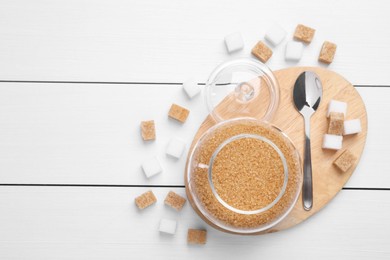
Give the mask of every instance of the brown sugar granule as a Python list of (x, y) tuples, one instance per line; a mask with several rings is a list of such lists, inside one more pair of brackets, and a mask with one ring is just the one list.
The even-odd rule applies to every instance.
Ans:
[(207, 232), (206, 230), (194, 229), (188, 229), (187, 240), (188, 244), (206, 244), (207, 240)]
[(284, 177), (283, 163), (275, 149), (269, 144), (261, 140), (250, 138), (246, 138), (233, 141), (225, 146), (218, 154), (215, 160), (212, 168), (214, 185), (218, 194), (225, 202), (234, 207), (241, 210), (256, 210), (265, 207), (274, 201), (282, 189)]
[(135, 198), (135, 203), (139, 209), (145, 209), (145, 208), (150, 206), (156, 202), (157, 200), (153, 192), (152, 191), (148, 191)]
[(143, 140), (147, 141), (152, 140), (153, 140), (156, 138), (155, 129), (155, 125), (154, 120), (149, 120), (151, 121), (142, 121), (141, 124), (141, 133)]
[(344, 115), (343, 113), (331, 112), (329, 116), (329, 121), (328, 134), (337, 135), (343, 135), (344, 127)]
[(176, 104), (172, 104), (172, 105), (169, 111), (169, 117), (170, 117), (182, 123), (184, 123), (186, 120), (190, 112), (189, 110)]
[[(253, 120), (239, 120), (232, 123), (222, 125), (217, 128), (202, 141), (202, 149), (197, 150), (194, 154), (194, 160), (198, 166), (194, 168), (193, 177), (191, 181), (193, 184), (194, 192), (205, 210), (214, 217), (229, 226), (237, 228), (251, 228), (263, 226), (277, 219), (287, 212), (289, 205), (292, 204), (298, 195), (297, 186), (301, 185), (303, 176), (300, 167), (299, 156), (296, 154), (295, 149), (280, 132), (268, 126), (260, 124)], [(276, 204), (269, 209), (261, 213), (255, 214), (241, 214), (230, 210), (223, 206), (216, 198), (213, 193), (209, 184), (207, 167), (203, 167), (203, 165), (209, 165), (210, 159), (215, 150), (226, 140), (242, 133), (262, 136), (273, 142), (280, 150), (283, 153), (287, 163), (288, 175), (287, 185), (284, 193)], [(231, 147), (226, 146), (226, 151), (221, 150), (222, 154), (217, 156), (214, 162), (217, 168), (213, 169), (213, 183), (218, 190), (218, 194), (231, 203), (238, 209), (257, 209), (267, 204), (275, 199), (275, 194), (280, 192), (280, 186), (282, 182), (281, 177), (283, 173), (274, 175), (265, 173), (254, 173), (250, 178), (250, 164), (254, 163), (254, 158), (250, 154), (249, 158), (242, 156), (241, 161), (246, 171), (244, 180), (259, 177), (255, 183), (249, 184), (242, 182), (239, 178), (232, 181), (227, 181), (219, 182), (219, 178), (223, 179), (223, 164), (229, 164), (229, 167), (238, 167), (240, 157), (239, 154), (242, 153), (246, 156), (250, 153), (245, 151), (244, 147), (249, 145), (249, 147), (252, 152), (262, 146), (267, 151), (254, 151), (259, 156), (264, 156), (275, 162), (275, 167), (268, 162), (261, 160), (265, 167), (271, 167), (270, 172), (275, 172), (280, 166), (280, 156), (275, 160), (275, 154), (266, 147), (264, 143), (258, 142), (253, 139), (239, 139), (243, 141), (235, 144), (233, 141)], [(251, 191), (248, 189), (255, 189), (254, 193), (259, 192), (262, 185), (266, 185), (262, 182), (261, 175), (266, 177), (262, 180), (273, 185), (269, 189), (265, 188), (260, 196), (259, 195), (251, 197)], [(225, 190), (225, 188), (244, 191), (245, 194), (237, 194)], [(230, 154), (227, 150), (235, 148), (234, 146), (240, 150)], [(229, 169), (227, 173), (233, 173), (233, 169)], [(254, 167), (258, 170), (261, 166)], [(228, 162), (233, 158), (234, 162)]]
[(183, 197), (179, 195), (172, 191), (170, 191), (167, 195), (164, 201), (165, 204), (177, 210), (178, 211), (180, 211), (183, 207), (186, 202), (186, 199)]
[(345, 172), (352, 167), (355, 162), (358, 159), (347, 149), (332, 163), (336, 166), (342, 171)]
[(302, 41), (306, 43), (311, 43), (315, 33), (315, 29), (311, 28), (301, 24), (298, 24), (295, 31), (294, 36), (295, 39), (298, 40)]
[(319, 61), (329, 64), (332, 63), (333, 60), (336, 52), (337, 46), (336, 44), (326, 41), (325, 41), (322, 46), (319, 57)]
[(253, 47), (252, 52), (252, 54), (264, 63), (268, 61), (271, 57), (273, 53), (271, 49), (264, 43), (261, 41), (260, 41)]

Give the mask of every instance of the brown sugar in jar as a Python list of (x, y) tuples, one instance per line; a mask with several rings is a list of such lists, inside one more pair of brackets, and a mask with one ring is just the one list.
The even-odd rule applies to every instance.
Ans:
[(210, 224), (224, 231), (235, 233), (254, 233), (263, 231), (273, 226), (284, 218), (293, 207), (299, 195), (302, 181), (302, 174), (300, 166), (299, 155), (289, 139), (279, 129), (252, 119), (233, 119), (221, 123), (208, 130), (201, 138), (192, 152), (187, 169), (187, 193), (189, 200), (200, 216)]
[(282, 189), (283, 183), (283, 164), (277, 152), (268, 144), (264, 141), (252, 138), (243, 138), (234, 141), (225, 146), (219, 153), (214, 162), (212, 170), (213, 174), (213, 181), (216, 191), (222, 199), (228, 204), (238, 209), (250, 211), (265, 207), (274, 201)]

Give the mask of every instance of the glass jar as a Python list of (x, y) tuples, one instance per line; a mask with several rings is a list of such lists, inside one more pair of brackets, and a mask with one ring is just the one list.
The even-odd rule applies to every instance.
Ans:
[(186, 192), (192, 206), (202, 219), (212, 226), (223, 231), (238, 234), (255, 234), (268, 230), (284, 219), (293, 208), (299, 196), (302, 183), (302, 173), (299, 154), (290, 139), (280, 130), (269, 122), (276, 113), (279, 102), (279, 89), (278, 84), (271, 70), (265, 65), (253, 59), (237, 59), (221, 64), (211, 74), (206, 84), (203, 94), (210, 113), (208, 120), (215, 124), (204, 132), (190, 150), (185, 175)]

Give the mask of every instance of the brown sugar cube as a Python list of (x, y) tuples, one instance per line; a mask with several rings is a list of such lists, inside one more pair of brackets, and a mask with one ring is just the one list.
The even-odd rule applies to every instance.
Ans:
[(333, 60), (336, 52), (337, 46), (336, 44), (326, 41), (325, 41), (322, 46), (319, 57), (319, 61), (329, 64), (332, 63)]
[(194, 229), (188, 229), (188, 231), (187, 240), (188, 244), (206, 244), (207, 240), (207, 232), (206, 230)]
[(186, 201), (187, 200), (183, 197), (179, 195), (172, 191), (170, 191), (167, 195), (164, 201), (165, 204), (177, 210), (178, 211), (180, 211), (183, 207)]
[(156, 202), (157, 200), (153, 192), (152, 191), (148, 191), (135, 198), (135, 203), (139, 209), (145, 209), (145, 208), (150, 206)]
[(295, 31), (294, 36), (295, 39), (307, 43), (311, 43), (315, 33), (315, 29), (305, 26), (301, 24), (298, 24)]
[(141, 133), (143, 140), (147, 141), (152, 140), (153, 140), (156, 138), (155, 129), (155, 124), (153, 120), (149, 120), (151, 121), (142, 121), (141, 124)]
[(261, 41), (260, 41), (253, 47), (252, 52), (252, 54), (264, 63), (268, 61), (271, 57), (273, 53), (271, 49), (264, 43)]
[(176, 104), (172, 104), (172, 105), (169, 111), (169, 117), (170, 117), (182, 123), (184, 123), (186, 120), (190, 112), (189, 110)]
[(331, 112), (329, 116), (329, 123), (328, 132), (326, 133), (333, 135), (343, 135), (344, 127), (344, 113)]
[(358, 159), (347, 149), (332, 163), (336, 166), (342, 171), (345, 172), (352, 167), (355, 162)]

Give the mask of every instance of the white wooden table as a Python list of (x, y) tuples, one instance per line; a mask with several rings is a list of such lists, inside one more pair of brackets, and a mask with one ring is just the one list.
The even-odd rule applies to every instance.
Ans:
[[(390, 128), (390, 21), (388, 1), (309, 1), (217, 1), (199, 0), (195, 1), (67, 0), (55, 1), (1, 0), (0, 6), (0, 259), (283, 259), (390, 259), (390, 166), (389, 162)], [(162, 201), (169, 189), (184, 195), (183, 171), (185, 158), (175, 161), (165, 157), (164, 147), (172, 136), (179, 136), (189, 143), (207, 113), (200, 97), (188, 101), (181, 88), (182, 81), (192, 76), (203, 84), (210, 71), (219, 63), (233, 57), (248, 56), (253, 45), (262, 38), (267, 28), (276, 21), (288, 31), (289, 40), (297, 23), (307, 24), (317, 29), (314, 41), (306, 48), (302, 60), (297, 64), (286, 63), (283, 58), (284, 44), (277, 48), (269, 64), (272, 70), (297, 65), (321, 66), (316, 60), (322, 41), (329, 40), (339, 44), (335, 62), (328, 67), (343, 75), (354, 84), (366, 103), (369, 120), (369, 132), (365, 151), (354, 175), (337, 197), (321, 212), (298, 226), (284, 232), (254, 237), (243, 237), (224, 234), (207, 227), (187, 204), (181, 213), (175, 213), (163, 205)], [(147, 180), (140, 169), (140, 162), (152, 155), (161, 155), (165, 171), (154, 178)], [(223, 41), (224, 36), (235, 31), (242, 32), (246, 45), (245, 50), (233, 55), (227, 55)], [(172, 101), (190, 108), (191, 114), (187, 123), (182, 126), (167, 120), (167, 112)], [(158, 134), (157, 141), (147, 145), (142, 142), (139, 133), (139, 121), (155, 118)], [(203, 248), (186, 245), (186, 232), (189, 227), (208, 228), (208, 243)], [(133, 204), (134, 197), (151, 188), (158, 197), (160, 203), (140, 213)], [(177, 219), (179, 224), (176, 236), (163, 236), (158, 233), (159, 220), (164, 217)]]

